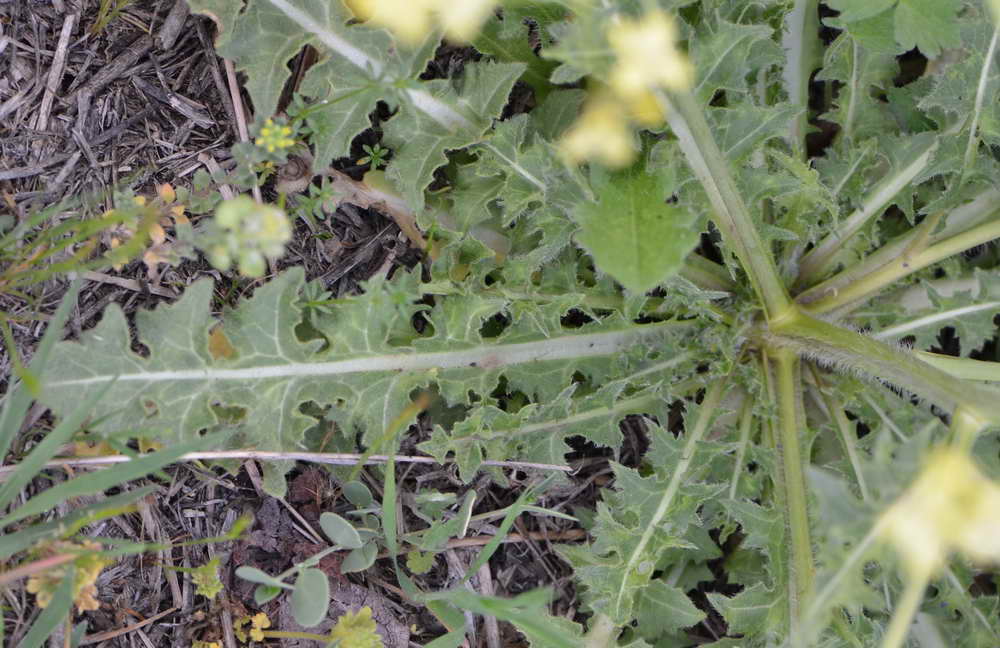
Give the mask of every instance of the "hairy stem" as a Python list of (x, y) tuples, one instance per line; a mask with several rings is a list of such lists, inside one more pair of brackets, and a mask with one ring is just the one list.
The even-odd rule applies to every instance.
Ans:
[[(860, 280), (902, 256), (904, 252), (911, 247), (920, 234), (919, 228), (915, 228), (909, 232), (893, 239), (871, 254), (832, 277), (798, 295), (795, 300), (802, 304), (810, 304), (831, 295), (835, 295), (849, 285)], [(931, 235), (929, 241), (933, 245), (952, 237), (993, 219), (1000, 203), (1000, 191), (988, 188), (971, 201), (949, 212), (942, 218), (944, 225), (941, 231)]]
[(689, 165), (707, 193), (715, 214), (714, 221), (723, 234), (725, 241), (739, 259), (764, 307), (768, 319), (778, 316), (792, 304), (775, 264), (771, 252), (765, 245), (754, 225), (753, 220), (731, 176), (728, 162), (719, 149), (701, 109), (689, 93), (670, 93), (668, 100), (670, 106), (668, 121), (675, 134)]
[(869, 296), (900, 279), (949, 257), (1000, 237), (1000, 219), (979, 225), (947, 239), (940, 241), (913, 255), (902, 254), (881, 267), (836, 291), (808, 304), (806, 309), (811, 313), (820, 314), (832, 311)]
[(798, 636), (802, 607), (812, 594), (814, 569), (808, 514), (808, 498), (803, 467), (804, 459), (799, 439), (804, 429), (801, 399), (801, 367), (799, 358), (790, 349), (779, 349), (774, 353), (775, 363), (777, 402), (779, 416), (776, 443), (779, 459), (779, 478), (783, 481), (785, 496), (785, 523), (791, 545), (789, 607), (792, 636)]
[(917, 356), (855, 332), (800, 313), (792, 317), (787, 317), (763, 335), (765, 343), (776, 348), (789, 348), (797, 353), (846, 371), (861, 372), (896, 385), (929, 400), (945, 410), (952, 411), (959, 407), (983, 421), (994, 424), (1000, 423), (1000, 409), (997, 405), (1000, 393), (981, 386), (968, 384), (921, 360)]

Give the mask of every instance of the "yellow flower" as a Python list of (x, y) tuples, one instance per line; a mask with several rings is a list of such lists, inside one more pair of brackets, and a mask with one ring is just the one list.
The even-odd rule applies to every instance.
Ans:
[(610, 85), (624, 100), (635, 100), (653, 88), (684, 89), (690, 86), (693, 75), (691, 67), (685, 56), (676, 47), (677, 29), (672, 17), (661, 11), (655, 10), (648, 13), (639, 20), (621, 18), (608, 28), (608, 39), (617, 57), (617, 61), (610, 74)]
[(495, 3), (493, 0), (462, 0), (458, 2), (438, 2), (438, 8), (440, 22), (449, 38), (455, 41), (468, 43), (475, 38), (483, 24), (493, 11)]
[(907, 570), (915, 577), (928, 577), (938, 570), (952, 551), (957, 551), (978, 562), (1000, 562), (1000, 487), (983, 475), (973, 461), (965, 453), (953, 448), (944, 448), (932, 454), (922, 472), (910, 487), (880, 518), (879, 535), (894, 546), (901, 555)]
[(276, 125), (272, 118), (268, 118), (255, 141), (257, 146), (265, 149), (270, 153), (290, 148), (295, 145), (296, 141), (292, 136), (293, 132), (292, 128), (286, 125)]
[(477, 35), (483, 23), (489, 16), (496, 4), (495, 0), (462, 0), (456, 3), (443, 0), (348, 0), (348, 5), (356, 17), (388, 28), (406, 43), (415, 44), (423, 40), (434, 27), (439, 25), (444, 28), (449, 38), (461, 42), (469, 42)]
[(264, 637), (263, 630), (270, 627), (271, 623), (269, 618), (265, 613), (261, 612), (251, 617), (251, 628), (249, 634), (254, 641), (263, 641)]
[[(60, 540), (50, 545), (42, 552), (43, 556), (52, 556), (62, 553), (77, 552), (80, 556), (73, 561), (76, 568), (73, 590), (74, 601), (79, 611), (95, 610), (99, 608), (99, 603), (96, 599), (97, 589), (95, 583), (98, 576), (105, 566), (111, 562), (100, 554), (101, 546), (98, 542), (86, 541), (79, 544)], [(46, 608), (65, 576), (65, 569), (57, 567), (45, 571), (29, 579), (26, 586), (27, 592), (35, 594), (39, 608)]]
[(218, 558), (214, 558), (204, 565), (195, 569), (191, 572), (192, 580), (196, 585), (196, 593), (204, 596), (210, 599), (214, 598), (223, 588), (223, 584), (219, 578), (217, 570), (220, 562)]
[(602, 95), (591, 100), (575, 123), (566, 132), (561, 143), (561, 148), (570, 162), (577, 163), (592, 160), (598, 160), (610, 166), (624, 166), (630, 162), (635, 153), (629, 128), (622, 108), (610, 96)]
[(372, 617), (372, 611), (370, 607), (364, 606), (357, 613), (348, 611), (341, 616), (329, 635), (330, 642), (338, 641), (337, 646), (341, 648), (382, 648), (383, 644), (380, 636), (376, 631), (376, 624)]

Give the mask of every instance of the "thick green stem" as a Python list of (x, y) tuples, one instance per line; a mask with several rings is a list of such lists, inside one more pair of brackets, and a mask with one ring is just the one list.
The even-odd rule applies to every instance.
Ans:
[[(861, 280), (902, 256), (913, 247), (914, 243), (921, 233), (919, 227), (893, 239), (871, 254), (832, 277), (798, 295), (795, 300), (802, 304), (810, 304), (826, 297), (837, 294), (849, 285)], [(970, 202), (953, 210), (942, 217), (943, 229), (929, 237), (929, 244), (934, 245), (956, 236), (977, 226), (994, 220), (1000, 200), (1000, 191), (993, 189), (987, 189)]]
[(882, 179), (854, 212), (840, 223), (837, 228), (818, 243), (800, 262), (798, 285), (807, 285), (829, 270), (837, 253), (865, 224), (882, 211), (902, 189), (906, 187), (915, 176), (926, 168), (938, 146), (936, 139), (929, 141), (928, 145), (916, 153), (913, 159), (890, 175)]
[(778, 349), (774, 355), (778, 412), (779, 416), (776, 443), (779, 457), (780, 477), (784, 483), (785, 501), (785, 520), (791, 547), (789, 602), (790, 619), (793, 639), (798, 635), (802, 609), (812, 593), (815, 567), (813, 558), (808, 515), (808, 497), (803, 466), (805, 461), (799, 440), (804, 428), (801, 399), (801, 366), (799, 358), (790, 349)]
[(1000, 424), (999, 392), (985, 387), (964, 382), (902, 350), (858, 333), (800, 313), (796, 313), (771, 326), (762, 338), (770, 347), (791, 349), (799, 354), (850, 372), (861, 372), (896, 385), (929, 400), (945, 410), (952, 411), (960, 407), (986, 424)]
[(925, 362), (955, 377), (963, 380), (1000, 382), (1000, 363), (996, 362), (954, 357), (925, 351), (913, 351), (915, 355)]
[(867, 297), (904, 277), (949, 257), (1000, 237), (1000, 220), (995, 220), (978, 226), (935, 244), (913, 255), (903, 253), (888, 263), (869, 274), (807, 305), (809, 313), (820, 314), (829, 312)]
[(791, 147), (797, 156), (804, 159), (806, 154), (805, 138), (808, 126), (808, 112), (809, 82), (811, 75), (817, 64), (817, 54), (819, 43), (818, 0), (795, 0), (793, 8), (786, 16), (782, 39), (782, 46), (786, 53), (786, 64), (781, 73), (790, 102), (801, 110), (792, 120), (788, 137)]
[(723, 234), (724, 240), (740, 261), (764, 307), (765, 313), (769, 320), (782, 314), (791, 304), (790, 298), (777, 270), (771, 253), (760, 236), (730, 173), (729, 164), (718, 148), (701, 108), (689, 93), (670, 93), (668, 100), (669, 104), (668, 121), (676, 136), (689, 165), (707, 193), (715, 214), (714, 221)]

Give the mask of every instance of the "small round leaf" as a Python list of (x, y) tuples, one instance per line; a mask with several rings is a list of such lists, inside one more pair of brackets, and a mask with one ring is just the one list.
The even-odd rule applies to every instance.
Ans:
[(358, 481), (351, 481), (344, 484), (342, 490), (347, 500), (359, 508), (366, 508), (372, 506), (374, 499), (369, 489), (362, 483)]
[(320, 518), (320, 524), (323, 530), (332, 542), (345, 548), (354, 549), (361, 547), (363, 544), (357, 532), (351, 524), (346, 520), (338, 515), (328, 512), (324, 512)]
[(352, 550), (346, 557), (341, 565), (341, 573), (349, 573), (360, 572), (370, 567), (374, 562), (377, 555), (377, 547), (374, 542), (370, 542), (359, 548)]
[(283, 589), (269, 585), (258, 585), (254, 591), (254, 600), (259, 605), (263, 605), (276, 597)]
[(291, 600), (292, 611), (296, 622), (305, 627), (311, 627), (319, 624), (326, 616), (329, 604), (329, 583), (326, 574), (319, 569), (309, 568), (303, 570), (296, 581)]

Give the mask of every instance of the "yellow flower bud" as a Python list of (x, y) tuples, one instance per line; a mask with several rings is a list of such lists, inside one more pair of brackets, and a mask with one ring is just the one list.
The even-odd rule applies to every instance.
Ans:
[(1000, 561), (1000, 487), (984, 476), (972, 460), (959, 449), (943, 448), (932, 454), (922, 472), (910, 487), (880, 518), (878, 534), (898, 551), (911, 575), (925, 577), (938, 570), (952, 551), (958, 551), (977, 562)]
[(561, 143), (562, 150), (571, 162), (576, 163), (594, 159), (611, 166), (624, 166), (631, 161), (635, 153), (629, 128), (622, 108), (609, 97), (603, 96), (592, 100), (585, 108), (582, 114), (566, 133)]
[(619, 20), (608, 29), (608, 40), (616, 54), (617, 61), (610, 74), (610, 85), (623, 99), (632, 99), (653, 88), (686, 89), (692, 83), (693, 71), (685, 56), (676, 49), (677, 30), (673, 19), (666, 13), (656, 10), (648, 13), (639, 20), (624, 18)]

